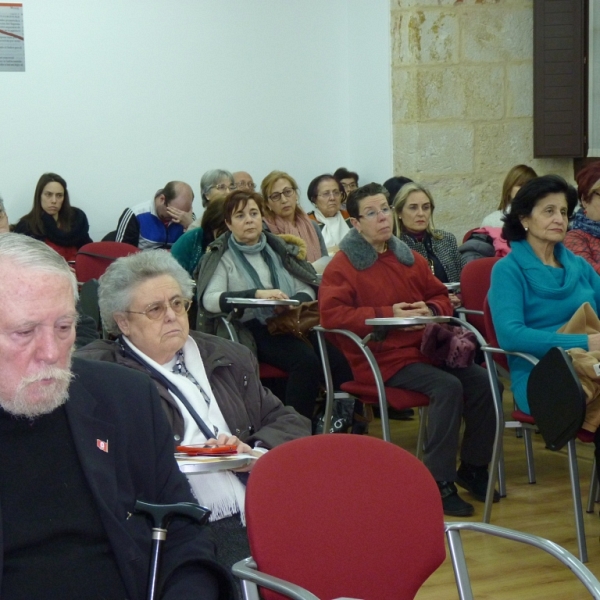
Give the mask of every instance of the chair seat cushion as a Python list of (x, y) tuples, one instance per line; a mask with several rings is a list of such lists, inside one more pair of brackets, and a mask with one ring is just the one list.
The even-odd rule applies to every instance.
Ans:
[(519, 422), (528, 424), (535, 425), (535, 421), (533, 417), (517, 409), (512, 412), (511, 416), (513, 419)]
[[(425, 406), (429, 405), (429, 400), (427, 396), (417, 392), (391, 387), (385, 387), (387, 401), (390, 406), (399, 410), (416, 407)], [(370, 404), (378, 404), (379, 402), (376, 385), (365, 384), (354, 381), (344, 383), (340, 386), (343, 391), (357, 397), (363, 402)]]

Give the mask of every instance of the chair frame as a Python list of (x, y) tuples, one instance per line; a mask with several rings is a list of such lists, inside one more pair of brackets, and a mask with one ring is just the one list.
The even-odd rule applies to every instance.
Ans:
[[(334, 392), (330, 366), (325, 343), (325, 333), (331, 333), (345, 336), (355, 343), (367, 361), (374, 378), (378, 396), (381, 419), (382, 433), (384, 441), (391, 441), (389, 422), (387, 397), (383, 380), (376, 360), (368, 344), (373, 334), (369, 334), (363, 339), (351, 331), (343, 329), (326, 329), (319, 325), (314, 328), (318, 338), (319, 347), (326, 385), (326, 402), (324, 418), (324, 430), (328, 430), (332, 417)], [(427, 407), (419, 407), (419, 414), (420, 420), (418, 432), (416, 458), (421, 458), (426, 435)], [(450, 323), (463, 327), (474, 334), (480, 346), (487, 344), (480, 332), (472, 325), (462, 319), (454, 317), (448, 317)], [(493, 498), (493, 491), (487, 493), (491, 495), (490, 505)]]
[(473, 595), (461, 538), (461, 531), (471, 531), (483, 533), (525, 544), (539, 549), (549, 554), (571, 570), (586, 588), (595, 600), (600, 600), (600, 582), (586, 566), (572, 554), (561, 546), (544, 538), (534, 535), (485, 523), (467, 522), (448, 522), (444, 525), (460, 600), (473, 600)]
[[(445, 532), (459, 596), (459, 600), (474, 600), (468, 569), (460, 532), (467, 531), (482, 533), (528, 545), (543, 551), (552, 556), (572, 571), (595, 600), (600, 600), (600, 582), (584, 564), (571, 553), (561, 546), (545, 538), (485, 523), (469, 522), (445, 522)], [(304, 588), (259, 571), (255, 561), (250, 557), (233, 564), (232, 573), (241, 580), (245, 600), (259, 600), (258, 586), (264, 587), (284, 595), (294, 600), (319, 600), (319, 598)]]
[[(490, 523), (492, 505), (489, 494), (495, 487), (497, 477), (502, 496), (502, 489), (505, 495), (506, 484), (504, 478), (502, 433), (505, 427), (522, 428), (526, 449), (529, 478), (530, 483), (535, 483), (535, 474), (533, 470), (533, 449), (531, 435), (534, 426), (515, 421), (505, 422), (496, 366), (493, 355), (517, 356), (529, 362), (534, 366), (539, 362), (537, 358), (527, 353), (507, 351), (487, 344), (482, 346), (495, 402), (497, 418), (497, 426), (496, 439), (489, 471), (488, 492), (484, 509), (483, 523)], [(567, 444), (569, 472), (574, 510), (574, 516), (578, 550), (580, 560), (584, 563), (588, 562), (588, 557), (583, 516), (579, 472), (576, 449), (576, 438), (574, 437)], [(588, 503), (588, 512), (590, 507), (592, 490), (590, 490), (590, 499)]]

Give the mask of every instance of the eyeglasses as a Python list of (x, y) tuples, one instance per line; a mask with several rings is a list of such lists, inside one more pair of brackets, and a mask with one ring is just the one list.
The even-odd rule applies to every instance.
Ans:
[(367, 220), (372, 221), (377, 219), (380, 213), (387, 217), (391, 214), (392, 210), (389, 206), (377, 210), (371, 209), (366, 211), (364, 215), (359, 215), (359, 218), (364, 218)]
[(226, 184), (222, 183), (220, 184), (214, 185), (209, 188), (210, 189), (215, 188), (219, 190), (219, 191), (223, 191), (227, 190), (232, 191), (236, 189), (236, 185), (234, 184)]
[[(140, 314), (144, 315), (151, 320), (159, 320), (164, 316), (167, 310), (167, 305), (163, 302), (159, 302), (148, 305), (144, 311), (123, 311), (127, 313)], [(180, 315), (186, 313), (189, 309), (191, 305), (191, 300), (183, 297), (176, 297), (167, 302), (175, 314)]]
[(317, 194), (317, 197), (325, 198), (326, 199), (330, 198), (339, 199), (341, 196), (341, 192), (338, 190), (327, 190), (329, 191), (319, 194)]
[(274, 202), (279, 202), (281, 199), (283, 194), (286, 198), (289, 198), (294, 194), (295, 190), (289, 187), (285, 187), (281, 192), (276, 192), (270, 195), (269, 199)]
[(256, 186), (257, 185), (253, 182), (245, 181), (239, 181), (236, 185), (237, 189), (241, 189), (245, 188), (251, 190), (255, 190)]
[(350, 182), (352, 183), (342, 183), (342, 185), (344, 189), (346, 192), (356, 190), (358, 187), (356, 183), (354, 182)]

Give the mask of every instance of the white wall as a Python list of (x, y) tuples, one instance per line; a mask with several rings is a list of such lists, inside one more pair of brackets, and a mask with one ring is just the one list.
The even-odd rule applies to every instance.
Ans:
[(87, 211), (94, 240), (114, 228), (123, 208), (149, 198), (171, 178), (190, 182), (199, 198), (199, 178), (208, 169), (248, 170), (258, 182), (272, 169), (288, 170), (305, 190), (312, 176), (343, 166), (360, 171), (362, 181), (387, 179), (391, 172), (389, 0), (148, 0), (142, 3), (113, 0), (23, 0), (26, 62), (25, 73), (0, 73), (0, 189), (12, 222), (30, 210), (36, 181), (44, 171), (56, 171), (67, 180), (73, 204)]

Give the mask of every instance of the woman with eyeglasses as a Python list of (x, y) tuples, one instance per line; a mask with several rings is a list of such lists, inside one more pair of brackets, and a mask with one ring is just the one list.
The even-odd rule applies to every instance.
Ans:
[(85, 213), (80, 209), (71, 206), (66, 182), (61, 176), (54, 173), (45, 173), (39, 179), (34, 193), (33, 208), (29, 213), (21, 218), (15, 227), (14, 231), (41, 240), (62, 256), (68, 261), (74, 261), (78, 250), (82, 246), (92, 242), (89, 233), (89, 225)]
[(345, 196), (337, 180), (331, 174), (325, 174), (314, 178), (308, 186), (307, 195), (309, 199), (315, 207), (307, 216), (319, 224), (329, 255), (337, 253), (339, 243), (351, 227), (348, 213), (341, 208), (341, 203)]
[[(148, 250), (116, 260), (99, 280), (99, 306), (103, 323), (110, 334), (117, 336), (115, 341), (99, 340), (77, 351), (78, 357), (112, 362), (148, 374), (156, 385), (164, 411), (173, 431), (173, 448), (164, 448), (164, 452), (174, 451), (177, 445), (205, 444), (212, 445), (235, 444), (238, 453), (250, 454), (258, 458), (269, 449), (292, 439), (310, 435), (310, 422), (286, 406), (260, 383), (256, 361), (248, 349), (236, 343), (189, 329), (187, 313), (194, 286), (188, 274), (166, 250)], [(209, 525), (214, 532), (217, 543), (217, 558), (226, 568), (250, 554), (246, 535), (244, 509), (245, 485), (232, 470), (189, 475), (190, 484), (200, 504), (212, 510)], [(250, 471), (255, 461), (238, 471)], [(151, 401), (141, 396), (131, 402)]]
[(265, 211), (264, 220), (270, 231), (275, 234), (287, 234), (301, 238), (306, 245), (306, 260), (312, 263), (329, 254), (319, 226), (317, 222), (310, 220), (299, 204), (298, 186), (295, 180), (285, 172), (279, 171), (273, 171), (264, 178), (261, 184), (261, 189), (265, 205)]
[[(202, 175), (200, 183), (202, 202), (202, 206), (205, 207), (213, 200), (219, 198), (224, 199), (230, 191), (235, 189), (233, 174), (226, 170), (218, 169), (214, 169), (206, 172)], [(195, 226), (199, 226), (199, 221)]]
[[(402, 186), (396, 195), (393, 204), (396, 234), (408, 247), (422, 255), (427, 260), (433, 274), (443, 283), (459, 282), (462, 269), (464, 265), (462, 256), (458, 251), (457, 241), (454, 235), (448, 232), (435, 228), (433, 224), (433, 214), (435, 206), (431, 193), (424, 187), (414, 182), (409, 182)], [(460, 298), (454, 294), (450, 294), (450, 299), (454, 308), (460, 306)]]
[[(221, 236), (210, 245), (201, 263), (197, 286), (199, 329), (215, 315), (232, 311), (226, 300), (231, 297), (265, 299), (295, 299), (305, 303), (314, 300), (317, 277), (314, 269), (299, 253), (299, 239), (294, 236), (279, 236), (263, 230), (262, 221), (263, 202), (259, 194), (237, 189), (224, 202), (224, 216), (229, 232)], [(253, 338), (259, 360), (288, 372), (284, 403), (295, 408), (302, 415), (312, 418), (323, 375), (315, 333), (308, 334), (310, 344), (290, 334), (271, 334), (268, 329), (267, 319), (286, 307), (245, 309), (240, 321)], [(336, 388), (352, 377), (349, 366), (339, 351), (331, 346), (329, 355)]]
[(582, 257), (591, 264), (595, 271), (600, 274), (600, 161), (590, 164), (581, 170), (576, 177), (580, 208), (572, 220), (571, 229), (566, 235), (564, 245), (574, 253)]
[[(321, 323), (325, 328), (350, 330), (361, 338), (373, 333), (373, 327), (365, 324), (366, 320), (378, 317), (414, 317), (453, 314), (446, 287), (433, 275), (426, 260), (392, 234), (392, 211), (388, 202), (388, 192), (383, 186), (372, 183), (359, 188), (349, 196), (347, 206), (354, 227), (340, 243), (340, 249), (325, 270), (319, 292)], [(430, 401), (424, 460), (438, 484), (445, 514), (463, 517), (473, 515), (474, 507), (458, 495), (455, 482), (467, 490), (479, 501), (485, 501), (488, 478), (488, 464), (491, 459), (495, 422), (491, 391), (485, 370), (475, 364), (461, 369), (434, 365), (421, 351), (423, 328), (391, 329), (384, 340), (369, 343), (386, 385), (420, 392), (427, 395)], [(340, 346), (348, 358), (356, 381), (373, 385), (373, 376), (363, 354), (354, 343), (344, 336), (340, 340)], [(464, 419), (465, 429), (460, 450), (461, 466), (456, 469), (461, 423)]]

